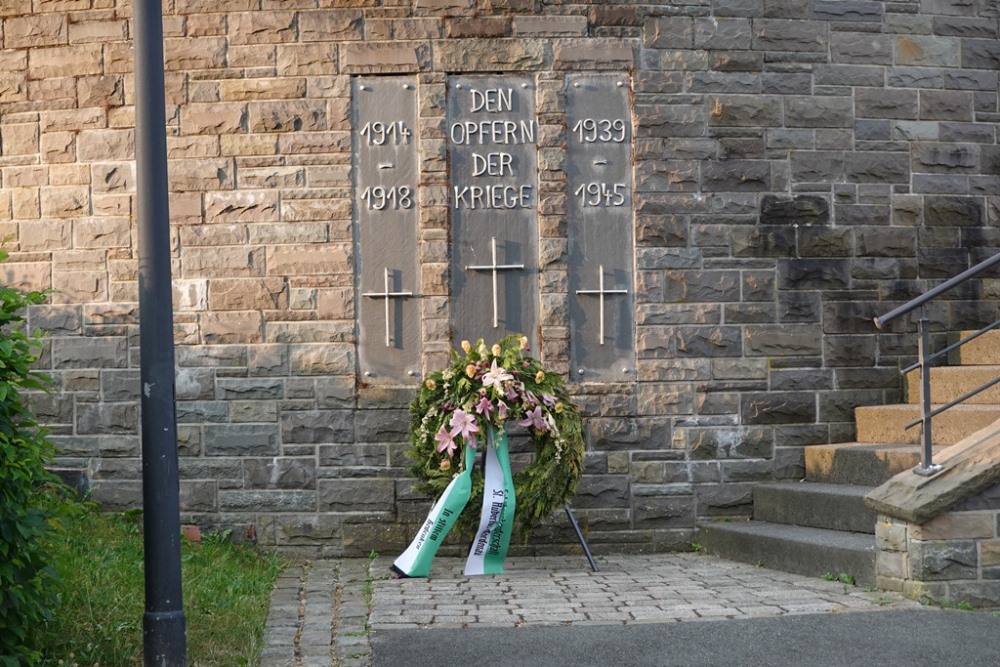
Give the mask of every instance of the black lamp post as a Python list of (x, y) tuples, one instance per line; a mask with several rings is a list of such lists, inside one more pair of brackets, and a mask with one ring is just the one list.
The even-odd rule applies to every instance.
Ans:
[(182, 602), (178, 462), (176, 430), (175, 379), (165, 116), (162, 9), (161, 0), (134, 0), (132, 35), (135, 59), (136, 166), (139, 273), (141, 411), (145, 571), (144, 662), (145, 667), (184, 667), (186, 663), (185, 619)]

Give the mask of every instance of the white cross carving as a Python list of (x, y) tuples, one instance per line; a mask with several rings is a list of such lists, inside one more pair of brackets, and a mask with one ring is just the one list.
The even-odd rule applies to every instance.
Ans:
[(491, 240), (491, 265), (466, 265), (465, 270), (487, 271), (491, 271), (492, 277), (493, 320), (493, 328), (498, 328), (498, 287), (497, 272), (501, 270), (516, 270), (525, 268), (523, 264), (497, 264), (497, 246), (496, 239), (494, 236)]
[(604, 266), (599, 264), (599, 288), (596, 290), (577, 290), (575, 294), (582, 295), (599, 295), (599, 344), (603, 346), (605, 335), (605, 317), (604, 315), (605, 295), (624, 294), (629, 293), (624, 289), (605, 289)]
[(390, 299), (395, 298), (404, 298), (413, 296), (413, 292), (394, 292), (390, 291), (390, 284), (389, 269), (384, 267), (384, 291), (380, 293), (374, 292), (367, 292), (362, 294), (362, 296), (374, 298), (384, 298), (385, 326), (385, 343), (386, 347), (391, 347), (390, 324)]

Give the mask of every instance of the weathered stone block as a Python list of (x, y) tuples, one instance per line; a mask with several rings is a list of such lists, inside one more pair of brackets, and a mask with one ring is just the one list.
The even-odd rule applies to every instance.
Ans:
[(243, 462), (244, 475), (246, 488), (275, 489), (314, 489), (316, 484), (316, 462), (314, 457), (278, 457), (265, 459), (253, 458), (246, 458)]
[(219, 510), (227, 512), (315, 512), (317, 508), (317, 495), (315, 491), (307, 490), (220, 490), (218, 494)]
[(811, 392), (771, 392), (767, 393), (746, 393), (741, 398), (741, 411), (742, 423), (759, 425), (776, 424), (812, 423), (816, 421), (817, 409), (815, 397)]
[(839, 289), (847, 287), (850, 282), (849, 262), (845, 260), (833, 259), (779, 259), (778, 264), (778, 284), (780, 289)]
[(320, 511), (363, 512), (392, 511), (395, 503), (395, 485), (392, 479), (384, 478), (373, 478), (371, 479), (340, 479), (319, 481), (319, 507)]
[(914, 90), (907, 90), (872, 88), (860, 88), (855, 91), (855, 113), (858, 118), (876, 118), (917, 119), (919, 115), (918, 92)]
[(922, 541), (912, 539), (909, 543), (910, 577), (922, 581), (938, 581), (960, 579), (977, 579), (978, 556), (976, 542), (972, 540)]
[(782, 125), (782, 103), (781, 98), (760, 96), (727, 95), (725, 96), (713, 96), (710, 100), (711, 113), (709, 117), (710, 126), (729, 126), (774, 127)]
[(760, 211), (760, 221), (762, 225), (798, 225), (802, 226), (823, 225), (829, 223), (829, 202), (825, 197), (810, 195), (801, 195), (793, 197), (783, 197), (772, 195), (766, 195), (761, 198)]
[(353, 442), (354, 436), (354, 416), (352, 412), (347, 410), (297, 410), (284, 412), (280, 418), (282, 443), (318, 444), (323, 443), (346, 443)]
[(925, 224), (931, 226), (954, 227), (979, 226), (983, 224), (984, 218), (983, 204), (980, 198), (970, 197), (927, 196), (925, 200), (923, 213)]
[(205, 454), (209, 456), (260, 456), (277, 455), (279, 451), (279, 435), (277, 425), (269, 424), (209, 424), (204, 427), (204, 446)]
[(828, 27), (825, 23), (817, 22), (794, 21), (771, 19), (753, 21), (753, 37), (752, 48), (756, 50), (777, 51), (808, 52), (826, 51), (828, 47)]
[(813, 325), (786, 325), (767, 325), (749, 326), (745, 328), (746, 353), (750, 356), (807, 356), (819, 354), (821, 350), (821, 335)]

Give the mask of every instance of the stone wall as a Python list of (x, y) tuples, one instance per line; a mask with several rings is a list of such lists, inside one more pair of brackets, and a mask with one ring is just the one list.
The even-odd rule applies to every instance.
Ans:
[[(990, 254), (1000, 243), (1000, 149), (997, 145), (999, 44), (995, 3), (940, 0), (907, 1), (747, 0), (579, 3), (545, 0), (164, 0), (182, 506), (185, 522), (244, 528), (266, 544), (322, 548), (330, 555), (402, 547), (427, 504), (412, 494), (403, 468), (410, 387), (371, 386), (357, 377), (350, 94), (352, 75), (413, 74), (418, 77), (423, 370), (437, 368), (449, 348), (447, 153), (443, 124), (448, 73), (528, 72), (535, 77), (542, 134), (538, 147), (540, 357), (560, 371), (569, 372), (566, 282), (565, 75), (577, 71), (630, 72), (633, 90), (636, 381), (574, 385), (587, 422), (587, 467), (574, 505), (596, 551), (684, 549), (698, 519), (749, 514), (753, 482), (801, 475), (801, 447), (853, 438), (852, 408), (900, 397), (899, 363), (915, 354), (915, 338), (901, 327), (877, 336), (870, 319)], [(110, 508), (140, 504), (134, 135), (130, 3), (126, 0), (4, 0), (0, 7), (0, 228), (13, 257), (0, 269), (11, 284), (55, 290), (49, 305), (32, 309), (30, 323), (50, 333), (40, 365), (56, 379), (57, 391), (34, 402), (63, 452), (61, 464), (88, 470), (96, 498)], [(940, 335), (992, 319), (1000, 283), (984, 279), (929, 311)], [(561, 518), (535, 535), (531, 549), (559, 549), (575, 540)]]
[(881, 515), (876, 525), (877, 554), (876, 563), (876, 581), (880, 589), (900, 592), (923, 602), (950, 606), (997, 607), (1000, 602), (1000, 510), (977, 511), (945, 513), (922, 525)]

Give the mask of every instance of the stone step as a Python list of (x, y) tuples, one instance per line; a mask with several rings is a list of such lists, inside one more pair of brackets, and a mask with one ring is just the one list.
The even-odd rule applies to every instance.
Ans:
[[(995, 379), (1000, 377), (1000, 365), (991, 366), (957, 366), (931, 368), (931, 402), (937, 404), (947, 403)], [(989, 404), (1000, 405), (1000, 384), (997, 384), (966, 400), (964, 404)], [(906, 389), (907, 403), (918, 404), (920, 400), (920, 373), (916, 370), (906, 374)]]
[(828, 573), (838, 576), (843, 573), (853, 576), (857, 585), (875, 584), (875, 536), (864, 533), (854, 533), (780, 524), (754, 520), (747, 522), (706, 524), (700, 527), (697, 540), (708, 553), (732, 560), (813, 577), (820, 577)]
[[(965, 344), (953, 353), (958, 357), (952, 365), (1000, 365), (1000, 331), (993, 330)], [(962, 331), (960, 337), (965, 338), (975, 332), (972, 331)]]
[[(856, 442), (808, 446), (804, 448), (805, 477), (807, 481), (832, 484), (849, 484), (874, 487), (880, 485), (898, 473), (914, 468), (921, 462), (921, 447), (909, 444), (861, 443)], [(936, 447), (935, 451), (940, 452), (944, 447)]]
[[(898, 444), (917, 444), (921, 437), (919, 425), (908, 430), (904, 429), (905, 424), (920, 417), (920, 406), (913, 404), (899, 404), (880, 406), (863, 406), (855, 409), (855, 417), (857, 429), (856, 439), (860, 442)], [(932, 440), (935, 445), (951, 445), (1000, 419), (1000, 405), (986, 405), (960, 404), (935, 417), (932, 422)]]
[(871, 486), (809, 482), (775, 482), (755, 485), (753, 492), (753, 520), (843, 531), (875, 534), (876, 515), (864, 505), (864, 496), (875, 487)]

